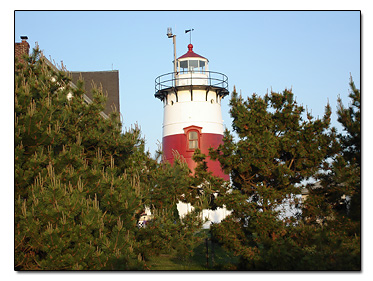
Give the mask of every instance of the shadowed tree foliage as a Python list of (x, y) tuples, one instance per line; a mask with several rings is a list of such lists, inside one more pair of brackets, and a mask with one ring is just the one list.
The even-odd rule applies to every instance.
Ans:
[(324, 170), (317, 175), (323, 188), (310, 191), (315, 194), (319, 193), (324, 196), (325, 204), (329, 205), (331, 213), (326, 213), (324, 217), (333, 217), (337, 215), (341, 215), (346, 216), (356, 222), (360, 222), (361, 216), (361, 134), (360, 91), (355, 86), (351, 78), (350, 84), (351, 90), (349, 96), (351, 99), (351, 105), (347, 108), (344, 107), (341, 99), (338, 99), (338, 121), (343, 127), (344, 132), (338, 135), (338, 142), (335, 150), (336, 152), (332, 161), (326, 161), (323, 166)]
[[(333, 144), (335, 137), (335, 131), (329, 129), (331, 111), (328, 104), (325, 109), (325, 116), (321, 119), (315, 119), (301, 106), (297, 104), (291, 91), (286, 90), (282, 93), (276, 93), (266, 94), (263, 98), (256, 95), (244, 99), (234, 91), (230, 103), (231, 108), (230, 112), (233, 120), (232, 126), (238, 137), (236, 142), (230, 132), (225, 131), (224, 142), (217, 150), (211, 152), (211, 157), (219, 160), (225, 171), (230, 173), (233, 187), (229, 190), (221, 190), (216, 201), (220, 204), (224, 204), (234, 212), (222, 222), (213, 226), (213, 235), (227, 248), (233, 251), (240, 257), (242, 269), (259, 270), (274, 270), (315, 269), (310, 262), (315, 260), (317, 256), (311, 244), (307, 249), (300, 237), (312, 239), (312, 234), (299, 226), (300, 213), (298, 209), (301, 190), (301, 183), (317, 173), (325, 159), (329, 157), (333, 150)], [(283, 212), (286, 204), (292, 213)]]
[(141, 178), (145, 176), (142, 170), (150, 160), (144, 149), (144, 143), (136, 127), (123, 134), (117, 113), (113, 113), (107, 120), (100, 115), (104, 107), (105, 98), (101, 91), (97, 89), (92, 103), (88, 104), (84, 101), (84, 89), (81, 80), (75, 88), (70, 84), (65, 72), (57, 70), (35, 49), (32, 55), (26, 59), (26, 63), (16, 64), (15, 71), (15, 270), (134, 269), (143, 268), (142, 258), (139, 254), (139, 243), (135, 241), (136, 220), (135, 215), (142, 207), (144, 185)]
[(351, 102), (348, 108), (343, 107), (342, 99), (338, 99), (338, 106), (337, 110), (338, 120), (341, 124), (344, 132), (337, 136), (332, 157), (324, 162), (321, 171), (314, 176), (318, 179), (318, 185), (308, 185), (309, 195), (303, 205), (303, 215), (304, 229), (313, 230), (315, 234), (312, 238), (322, 268), (344, 270), (361, 270), (361, 264), (361, 112), (360, 93), (351, 77), (350, 84), (351, 91), (349, 95)]
[[(118, 113), (111, 114), (108, 119), (102, 117), (105, 99), (101, 89), (96, 89), (92, 104), (85, 102), (83, 81), (73, 86), (65, 72), (57, 70), (35, 49), (32, 55), (15, 66), (15, 149), (15, 270), (129, 270), (148, 269), (147, 260), (162, 253), (174, 256), (181, 260), (187, 260), (204, 237), (198, 233), (203, 223), (199, 215), (202, 209), (224, 206), (233, 212), (222, 223), (212, 225), (213, 238), (240, 257), (239, 268), (253, 270), (360, 270), (361, 170), (360, 92), (350, 80), (352, 104), (346, 109), (339, 99), (338, 120), (346, 131), (339, 135), (330, 125), (331, 108), (326, 105), (324, 118), (316, 119), (297, 104), (291, 91), (267, 94), (263, 98), (255, 95), (245, 100), (234, 91), (230, 103), (233, 129), (238, 137), (237, 142), (229, 131), (225, 132), (223, 144), (217, 149), (210, 149), (210, 158), (220, 161), (225, 172), (230, 174), (232, 186), (208, 172), (204, 155), (197, 149), (193, 158), (198, 164), (193, 175), (183, 161), (177, 157), (173, 165), (156, 161), (144, 150), (144, 142), (136, 126), (123, 133)], [(153, 216), (147, 227), (138, 229), (137, 222), (146, 205), (150, 208)], [(176, 206), (179, 201), (192, 203), (195, 211), (180, 219)], [(302, 183), (313, 176), (319, 184), (308, 184), (309, 195), (305, 201), (300, 200)]]
[[(150, 184), (152, 188), (148, 197), (147, 204), (151, 209), (153, 217), (151, 221), (145, 228), (139, 229), (138, 238), (142, 243), (142, 254), (146, 259), (163, 254), (174, 256), (186, 263), (193, 254), (193, 249), (201, 243), (203, 237), (197, 234), (201, 230), (203, 222), (199, 214), (203, 207), (200, 203), (196, 192), (195, 182), (195, 178), (191, 176), (191, 172), (186, 163), (179, 155), (175, 154), (175, 159), (173, 164), (166, 162), (156, 165), (152, 170)], [(179, 202), (192, 203), (194, 210), (183, 217), (179, 216), (177, 205)]]
[[(194, 235), (201, 226), (202, 222), (197, 213), (192, 213), (180, 221), (175, 204), (186, 197), (193, 180), (185, 163), (177, 161), (173, 166), (153, 160), (144, 148), (144, 141), (140, 136), (140, 131), (136, 126), (123, 134), (118, 114), (114, 112), (107, 120), (102, 115), (105, 99), (101, 89), (96, 89), (92, 103), (85, 102), (83, 82), (79, 80), (75, 88), (65, 72), (55, 69), (36, 48), (32, 55), (26, 58), (26, 63), (17, 63), (15, 69), (15, 270), (58, 270), (147, 269), (146, 260), (149, 256), (173, 250), (180, 258), (190, 255), (199, 238)], [(138, 229), (137, 222), (145, 206), (151, 207), (154, 217), (151, 225), (144, 229)]]

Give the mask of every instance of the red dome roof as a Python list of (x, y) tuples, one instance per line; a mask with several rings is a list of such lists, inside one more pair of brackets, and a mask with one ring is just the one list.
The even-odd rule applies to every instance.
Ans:
[(191, 57), (197, 57), (201, 58), (206, 59), (206, 58), (197, 54), (193, 51), (193, 46), (194, 45), (190, 44), (188, 46), (188, 52), (178, 58), (179, 59)]

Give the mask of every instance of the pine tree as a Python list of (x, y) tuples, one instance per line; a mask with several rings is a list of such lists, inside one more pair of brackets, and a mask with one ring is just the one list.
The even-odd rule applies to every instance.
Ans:
[(352, 199), (349, 204), (349, 216), (354, 220), (360, 222), (361, 218), (361, 112), (360, 114), (361, 107), (360, 90), (357, 89), (351, 77), (350, 83), (351, 91), (349, 96), (353, 102), (348, 109), (344, 107), (341, 99), (338, 100), (339, 104), (338, 113), (338, 121), (342, 124), (346, 134), (340, 134), (339, 137), (342, 149), (342, 153), (335, 165), (335, 171), (339, 168), (344, 170), (341, 173), (344, 174), (343, 178), (337, 178), (336, 181), (345, 186), (346, 190), (344, 195), (348, 196)]
[(284, 216), (282, 210), (285, 203), (293, 207), (300, 203), (296, 196), (300, 193), (300, 184), (311, 177), (319, 170), (323, 160), (328, 156), (334, 135), (329, 130), (331, 110), (327, 104), (323, 119), (315, 119), (301, 106), (297, 104), (291, 91), (286, 90), (282, 93), (276, 93), (266, 94), (263, 98), (254, 94), (245, 100), (234, 91), (230, 103), (231, 108), (230, 112), (233, 120), (232, 126), (239, 139), (235, 141), (229, 130), (225, 132), (223, 143), (219, 148), (211, 153), (211, 158), (219, 160), (226, 173), (230, 173), (232, 182), (231, 190), (221, 189), (216, 200), (218, 204), (225, 204), (228, 209), (233, 211), (229, 217), (213, 227), (213, 235), (226, 247), (241, 258), (241, 269), (264, 270), (288, 270), (301, 268), (299, 261), (303, 257), (304, 251), (296, 237), (297, 233), (295, 229), (297, 222), (296, 216)]
[(338, 120), (342, 125), (345, 132), (338, 134), (332, 151), (331, 158), (324, 161), (321, 171), (315, 175), (320, 186), (309, 185), (309, 195), (303, 205), (304, 223), (304, 228), (312, 229), (314, 236), (310, 239), (304, 239), (304, 244), (313, 245), (318, 254), (319, 265), (322, 269), (343, 270), (361, 270), (361, 264), (360, 250), (361, 244), (361, 140), (360, 92), (355, 86), (351, 78), (350, 82), (351, 92), (349, 96), (352, 102), (348, 109), (344, 107), (340, 98), (338, 102)]
[(148, 183), (150, 187), (148, 195), (144, 204), (150, 207), (152, 214), (152, 220), (147, 224), (145, 228), (140, 228), (137, 234), (137, 240), (142, 242), (141, 253), (146, 260), (154, 256), (164, 254), (172, 256), (176, 256), (186, 262), (193, 254), (194, 248), (200, 243), (202, 238), (197, 235), (202, 226), (202, 220), (199, 214), (199, 210), (195, 210), (183, 217), (180, 217), (177, 208), (178, 202), (183, 202), (190, 203), (190, 194), (193, 189), (193, 178), (187, 165), (182, 159), (175, 154), (175, 160), (173, 164), (166, 162), (158, 163), (154, 161), (149, 173), (149, 179)]
[(140, 244), (135, 240), (136, 224), (135, 214), (143, 207), (143, 194), (146, 194), (145, 177), (141, 179), (142, 170), (150, 160), (148, 155), (144, 152), (144, 144), (137, 127), (123, 134), (117, 113), (113, 113), (108, 120), (100, 116), (106, 102), (101, 90), (97, 89), (92, 103), (88, 104), (84, 101), (84, 86), (82, 80), (73, 88), (66, 72), (54, 69), (36, 48), (32, 55), (26, 59), (26, 63), (17, 64), (15, 68), (15, 270), (48, 270), (141, 269), (144, 264), (139, 250)]

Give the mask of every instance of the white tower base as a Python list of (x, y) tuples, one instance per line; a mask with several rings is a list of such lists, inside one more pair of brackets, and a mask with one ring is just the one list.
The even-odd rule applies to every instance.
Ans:
[[(221, 208), (220, 207), (215, 210), (205, 209), (202, 210), (201, 217), (203, 220), (207, 220), (203, 225), (203, 229), (209, 229), (211, 225), (211, 223), (219, 223), (233, 211), (231, 211), (226, 209), (225, 207)], [(194, 210), (194, 208), (190, 203), (186, 203), (179, 201), (177, 204), (177, 209), (179, 213), (180, 218), (182, 218), (187, 214), (193, 210)]]

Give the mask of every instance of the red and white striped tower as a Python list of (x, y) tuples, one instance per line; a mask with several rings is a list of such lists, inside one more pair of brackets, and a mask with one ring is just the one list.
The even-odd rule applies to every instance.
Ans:
[(224, 97), (229, 94), (228, 87), (228, 79), (226, 75), (217, 72), (209, 71), (208, 59), (197, 54), (193, 50), (193, 45), (189, 44), (187, 53), (176, 59), (175, 68), (175, 72), (165, 74), (156, 78), (155, 82), (155, 97), (160, 99), (163, 103), (164, 109), (163, 134), (163, 139), (162, 143), (164, 160), (168, 161), (172, 163), (174, 159), (174, 151), (177, 151), (185, 160), (193, 173), (197, 164), (191, 159), (197, 147), (207, 156), (207, 160), (208, 169), (216, 176), (229, 180), (229, 176), (223, 172), (218, 161), (212, 161), (208, 156), (210, 147), (217, 148), (222, 141), (224, 128), (221, 111), (221, 102)]

